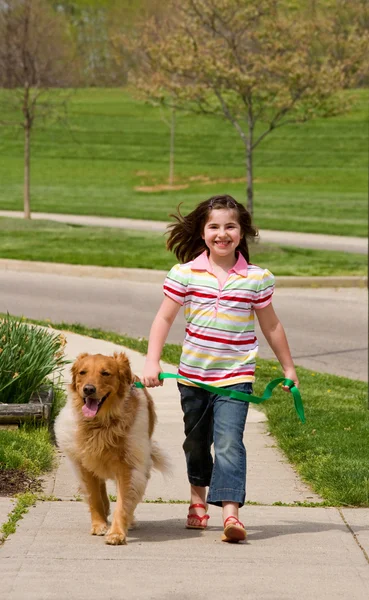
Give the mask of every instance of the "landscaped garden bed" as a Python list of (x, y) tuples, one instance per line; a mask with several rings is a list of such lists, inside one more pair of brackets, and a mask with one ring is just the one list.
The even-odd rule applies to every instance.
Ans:
[(52, 434), (52, 423), (64, 399), (64, 392), (59, 383), (62, 368), (68, 363), (64, 357), (64, 337), (47, 329), (27, 324), (21, 320), (6, 315), (0, 322), (0, 496), (7, 496), (26, 491), (40, 491), (39, 476), (52, 468), (54, 459), (54, 450)]

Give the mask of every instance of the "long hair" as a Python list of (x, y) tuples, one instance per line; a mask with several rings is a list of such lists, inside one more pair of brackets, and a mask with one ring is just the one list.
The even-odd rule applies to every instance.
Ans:
[(200, 255), (207, 247), (202, 237), (205, 225), (208, 220), (211, 211), (219, 209), (229, 209), (234, 210), (241, 228), (241, 240), (236, 250), (240, 252), (249, 263), (249, 252), (247, 238), (254, 239), (259, 234), (252, 224), (251, 216), (244, 206), (229, 195), (216, 195), (207, 200), (202, 202), (190, 213), (186, 217), (181, 214), (179, 205), (177, 209), (177, 214), (170, 214), (177, 222), (169, 224), (167, 228), (169, 236), (166, 243), (167, 250), (173, 251), (179, 262), (186, 263)]

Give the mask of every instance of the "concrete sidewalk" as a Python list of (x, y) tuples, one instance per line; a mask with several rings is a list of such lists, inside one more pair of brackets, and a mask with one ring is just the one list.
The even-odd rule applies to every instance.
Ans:
[[(269, 243), (280, 244), (305, 248), (310, 248), (364, 254), (368, 254), (368, 239), (356, 237), (304, 233), (298, 232), (290, 232), (271, 230), (259, 230), (260, 241)], [(163, 221), (151, 221), (140, 219), (134, 219), (94, 216), (90, 215), (77, 215), (33, 212), (31, 216), (35, 219), (46, 220), (52, 220), (58, 222), (80, 225), (120, 228), (125, 229), (158, 232), (165, 233), (168, 223)], [(0, 210), (0, 217), (23, 218), (25, 213), (19, 211), (10, 211)]]
[[(38, 502), (20, 522), (16, 532), (8, 538), (0, 549), (1, 597), (7, 600), (85, 600), (156, 599), (160, 600), (223, 599), (229, 596), (235, 599), (282, 600), (367, 600), (369, 593), (369, 509), (310, 508), (294, 506), (273, 506), (273, 503), (319, 502), (320, 498), (304, 485), (277, 448), (275, 441), (268, 433), (264, 414), (251, 407), (245, 433), (248, 456), (248, 501), (258, 503), (243, 507), (240, 515), (248, 531), (248, 540), (245, 544), (231, 545), (220, 542), (222, 529), (221, 510), (211, 506), (208, 530), (204, 532), (189, 531), (184, 528), (188, 496), (184, 458), (181, 446), (183, 439), (182, 416), (175, 382), (167, 379), (163, 387), (152, 390), (159, 416), (155, 437), (170, 455), (174, 473), (165, 480), (160, 474), (153, 474), (148, 486), (146, 500), (137, 509), (138, 528), (130, 532), (127, 546), (113, 547), (105, 545), (103, 538), (90, 536), (88, 508), (84, 503), (76, 501), (76, 483), (62, 455), (58, 467), (45, 482), (45, 493), (53, 495), (57, 501)], [(82, 351), (109, 354), (123, 349), (111, 343), (62, 332), (67, 338), (66, 355), (72, 360)], [(135, 373), (142, 374), (144, 356), (126, 349)], [(11, 500), (3, 498), (0, 508), (10, 506)], [(162, 364), (164, 370), (174, 372), (173, 366)], [(296, 427), (302, 426), (296, 418)], [(68, 369), (64, 378), (69, 379)]]

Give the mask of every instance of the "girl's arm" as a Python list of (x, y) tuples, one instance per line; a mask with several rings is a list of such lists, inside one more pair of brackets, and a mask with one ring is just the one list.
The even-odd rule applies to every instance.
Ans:
[(149, 337), (148, 350), (143, 373), (142, 382), (146, 387), (155, 387), (163, 384), (163, 381), (159, 381), (158, 376), (161, 371), (160, 360), (162, 350), (170, 329), (181, 307), (181, 305), (167, 296), (166, 295), (156, 315), (151, 328)]
[[(294, 366), (285, 332), (283, 327), (277, 316), (271, 303), (269, 305), (258, 310), (255, 310), (262, 332), (281, 365), (286, 378), (291, 379), (297, 387), (299, 383)], [(288, 386), (282, 386), (285, 391), (289, 391)]]

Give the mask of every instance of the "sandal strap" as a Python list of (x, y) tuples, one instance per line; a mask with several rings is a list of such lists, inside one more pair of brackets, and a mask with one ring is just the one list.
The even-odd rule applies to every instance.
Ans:
[(224, 522), (224, 528), (225, 528), (227, 523), (230, 519), (234, 519), (234, 524), (237, 525), (241, 526), (244, 530), (244, 524), (240, 522), (238, 518), (234, 516), (230, 515)]
[(202, 509), (207, 510), (207, 508), (204, 504), (200, 503), (194, 503), (196, 504), (192, 504), (189, 506), (189, 510), (195, 508), (204, 508)]
[(210, 517), (208, 514), (202, 516), (202, 517), (196, 514), (188, 514), (187, 519), (187, 520), (191, 520), (194, 519), (202, 523), (203, 520), (207, 521)]

